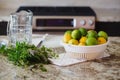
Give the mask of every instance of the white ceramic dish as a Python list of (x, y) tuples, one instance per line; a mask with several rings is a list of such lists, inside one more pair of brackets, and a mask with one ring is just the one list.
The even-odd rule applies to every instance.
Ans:
[(95, 59), (100, 57), (102, 54), (103, 56), (105, 49), (106, 51), (107, 45), (109, 41), (107, 41), (107, 43), (99, 45), (89, 46), (81, 46), (68, 44), (61, 42), (61, 45), (63, 45), (66, 52), (66, 55), (67, 53), (69, 57), (70, 55), (70, 57), (79, 59), (82, 58), (89, 60)]

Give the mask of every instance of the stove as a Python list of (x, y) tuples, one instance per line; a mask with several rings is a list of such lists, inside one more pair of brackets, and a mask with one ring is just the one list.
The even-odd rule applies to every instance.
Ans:
[(67, 6), (69, 7), (63, 6), (55, 6), (57, 7), (53, 6), (22, 6), (18, 8), (17, 12), (22, 11), (20, 10), (24, 10), (28, 11), (29, 10), (33, 12), (33, 29), (36, 30), (59, 30), (74, 29), (78, 28), (83, 27), (87, 29), (95, 29), (95, 23), (96, 15), (92, 8), (88, 7), (77, 7)]

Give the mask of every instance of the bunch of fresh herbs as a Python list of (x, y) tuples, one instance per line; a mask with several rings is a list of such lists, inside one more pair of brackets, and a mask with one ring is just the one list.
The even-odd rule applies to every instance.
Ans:
[[(0, 54), (2, 54), (8, 57), (9, 60), (13, 62), (13, 64), (20, 66), (23, 66), (24, 67), (36, 64), (49, 64), (50, 62), (48, 58), (50, 58), (54, 57), (55, 58), (59, 56), (51, 50), (53, 49), (48, 48), (44, 46), (43, 46), (39, 48), (34, 45), (31, 45), (24, 42), (20, 43), (21, 42), (17, 42), (15, 46), (6, 46), (8, 47), (4, 46), (0, 47)], [(40, 68), (41, 70), (44, 69), (46, 71), (44, 67)]]

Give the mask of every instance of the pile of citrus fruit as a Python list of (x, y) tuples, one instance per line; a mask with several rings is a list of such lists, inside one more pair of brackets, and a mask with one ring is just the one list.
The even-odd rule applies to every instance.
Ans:
[(94, 30), (87, 30), (84, 28), (78, 28), (80, 29), (68, 30), (64, 33), (63, 40), (64, 43), (76, 45), (82, 46), (86, 46), (97, 45), (106, 43), (108, 39), (108, 35), (105, 31), (101, 31), (97, 32)]

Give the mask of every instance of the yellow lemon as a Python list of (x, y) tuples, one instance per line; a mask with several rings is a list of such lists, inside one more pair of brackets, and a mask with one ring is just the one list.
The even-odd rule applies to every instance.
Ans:
[(79, 42), (81, 43), (85, 43), (87, 39), (88, 38), (84, 36), (80, 38)]
[(72, 39), (68, 41), (68, 44), (78, 45), (79, 44), (78, 40), (74, 39)]
[(85, 46), (85, 43), (80, 42), (78, 45), (79, 46)]
[(105, 38), (103, 37), (98, 37), (97, 41), (98, 39), (98, 44), (103, 44), (107, 42)]
[(68, 42), (71, 38), (71, 34), (67, 33), (65, 34), (64, 34), (63, 38), (63, 42), (68, 43)]

